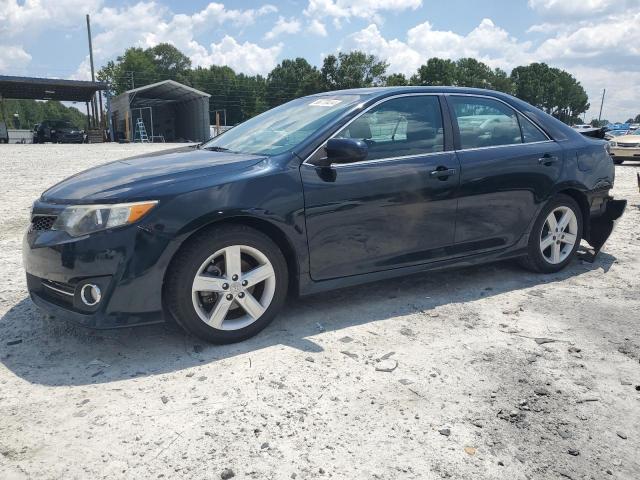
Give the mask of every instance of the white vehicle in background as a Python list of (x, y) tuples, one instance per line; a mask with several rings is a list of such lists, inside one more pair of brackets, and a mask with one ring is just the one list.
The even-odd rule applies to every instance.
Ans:
[(640, 129), (635, 130), (635, 131), (613, 137), (609, 142), (611, 156), (615, 164), (621, 164), (626, 160), (640, 160)]
[(622, 130), (616, 129), (612, 130), (610, 130), (606, 132), (605, 137), (606, 140), (611, 140), (616, 137), (627, 135), (630, 131), (626, 129)]

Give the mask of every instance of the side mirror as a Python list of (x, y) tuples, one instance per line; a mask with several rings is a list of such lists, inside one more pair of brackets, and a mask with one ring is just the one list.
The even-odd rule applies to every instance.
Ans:
[(316, 163), (320, 166), (329, 166), (335, 163), (339, 164), (352, 163), (364, 160), (368, 154), (368, 146), (363, 140), (344, 138), (335, 138), (328, 140), (326, 148), (327, 157)]

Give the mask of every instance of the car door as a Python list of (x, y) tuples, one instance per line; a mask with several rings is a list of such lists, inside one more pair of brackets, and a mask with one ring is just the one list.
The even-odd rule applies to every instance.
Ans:
[(541, 202), (545, 201), (559, 177), (563, 161), (563, 149), (533, 123), (506, 103), (494, 98), (471, 95), (446, 95), (454, 127), (456, 150), (461, 166), (459, 198), (456, 224), (455, 243), (460, 252), (496, 249), (514, 244), (523, 234), (534, 217)]
[(349, 123), (333, 137), (363, 139), (368, 145), (367, 157), (362, 161), (323, 167), (314, 165), (315, 161), (327, 155), (323, 146), (301, 166), (311, 274), (314, 281), (384, 270), (427, 262), (447, 256), (443, 248), (453, 243), (459, 174), (458, 160), (452, 149), (451, 132), (444, 128), (440, 98), (436, 95), (412, 95), (394, 97), (378, 102)]

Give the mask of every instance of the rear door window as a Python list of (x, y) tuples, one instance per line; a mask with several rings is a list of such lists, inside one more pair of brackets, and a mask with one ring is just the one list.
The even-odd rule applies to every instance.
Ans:
[(496, 100), (485, 98), (461, 96), (452, 96), (448, 98), (452, 105), (460, 134), (460, 144), (461, 149), (481, 148), (522, 143), (522, 136), (516, 112), (506, 105)]

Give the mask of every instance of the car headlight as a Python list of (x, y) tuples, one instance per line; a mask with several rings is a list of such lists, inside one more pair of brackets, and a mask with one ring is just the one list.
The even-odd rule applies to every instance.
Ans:
[(55, 222), (52, 228), (55, 230), (65, 231), (70, 235), (75, 237), (84, 235), (102, 230), (124, 226), (134, 223), (142, 218), (157, 205), (157, 201), (133, 202), (132, 203), (93, 205), (80, 205), (70, 206), (64, 209)]
[(609, 146), (613, 147), (617, 147), (618, 145), (616, 141), (612, 141), (608, 143), (611, 145)]

